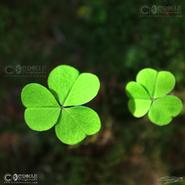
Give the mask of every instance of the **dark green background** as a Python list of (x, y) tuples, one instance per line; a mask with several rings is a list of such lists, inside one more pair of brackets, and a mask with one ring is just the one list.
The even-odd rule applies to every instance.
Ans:
[[(23, 0), (0, 0), (0, 118), (0, 165), (1, 185), (5, 173), (37, 173), (39, 177), (38, 184), (51, 185), (160, 185), (160, 177), (167, 176), (185, 177), (185, 116), (184, 112), (169, 125), (164, 127), (158, 127), (148, 121), (147, 118), (139, 119), (132, 117), (127, 108), (127, 98), (124, 91), (125, 84), (130, 80), (134, 80), (137, 73), (141, 68), (150, 67), (161, 70), (168, 70), (175, 74), (177, 81), (174, 93), (185, 101), (185, 36), (184, 1), (155, 1), (151, 2), (132, 0)], [(97, 74), (101, 81), (101, 89), (99, 94), (89, 105), (99, 113), (102, 121), (102, 128), (99, 134), (88, 138), (80, 144), (72, 147), (63, 144), (55, 137), (54, 128), (46, 132), (37, 133), (29, 129), (25, 123), (23, 116), (24, 109), (20, 100), (20, 92), (24, 85), (30, 82), (36, 82), (47, 86), (47, 77), (50, 70), (61, 64), (66, 64), (74, 66), (82, 72), (91, 72)], [(152, 5), (168, 6), (181, 6), (181, 12), (177, 14), (142, 14), (143, 6), (147, 6), (151, 9)], [(42, 67), (42, 74), (37, 74), (34, 69), (29, 73), (30, 66), (39, 71)], [(184, 185), (185, 181), (173, 184)]]

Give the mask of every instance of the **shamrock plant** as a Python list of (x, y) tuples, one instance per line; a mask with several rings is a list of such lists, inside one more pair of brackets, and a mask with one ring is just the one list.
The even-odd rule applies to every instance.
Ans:
[(174, 116), (175, 117), (182, 111), (183, 105), (181, 101), (178, 97), (172, 95), (168, 95), (173, 89), (175, 85), (175, 78), (173, 74), (167, 71), (161, 71), (159, 72), (155, 70), (150, 68), (147, 68), (142, 70), (137, 74), (136, 81), (132, 81), (127, 84), (126, 87), (126, 92), (128, 96), (130, 99), (128, 103), (128, 106), (130, 111), (135, 117), (139, 118), (147, 114), (148, 114), (149, 120), (155, 124), (161, 126), (169, 124), (172, 120)]
[(37, 83), (31, 83), (26, 85), (23, 89), (21, 95), (22, 103), (26, 108), (24, 116), (27, 124), (32, 130), (39, 131), (44, 131), (49, 129), (55, 126), (56, 135), (63, 143), (68, 144), (76, 144), (83, 140), (87, 135), (92, 135), (96, 133), (100, 130), (101, 125), (99, 117), (97, 113), (93, 110), (87, 107), (81, 105), (86, 103), (93, 99), (97, 94), (100, 87), (99, 79), (96, 75), (89, 73), (84, 73), (80, 74), (78, 70), (70, 66), (64, 65), (60, 65), (51, 71), (48, 78), (48, 85), (49, 89)]

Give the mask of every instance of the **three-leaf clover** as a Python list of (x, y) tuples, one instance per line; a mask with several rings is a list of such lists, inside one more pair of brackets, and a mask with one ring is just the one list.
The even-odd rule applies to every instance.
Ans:
[(89, 73), (81, 73), (73, 67), (65, 65), (60, 65), (52, 70), (49, 75), (48, 80), (48, 84), (49, 90), (45, 87), (37, 83), (31, 83), (26, 85), (22, 90), (21, 97), (23, 104), (26, 108), (24, 115), (25, 121), (29, 127), (33, 130), (38, 131), (43, 131), (47, 130), (51, 128), (55, 125), (55, 129), (56, 135), (63, 143), (68, 144), (76, 144), (83, 140), (87, 135), (92, 135), (96, 133), (100, 130), (101, 124), (100, 119), (97, 113), (93, 110), (87, 107), (81, 105), (86, 103), (93, 99), (97, 94), (100, 87), (100, 83), (98, 78), (96, 75)]
[(129, 82), (126, 86), (126, 92), (129, 98), (128, 106), (130, 111), (135, 117), (139, 118), (143, 116), (148, 113), (148, 116), (151, 122), (160, 126), (169, 124), (172, 120), (174, 116), (175, 117), (182, 111), (183, 105), (181, 101), (178, 97), (172, 95), (168, 95), (173, 89), (175, 85), (175, 78), (173, 74), (167, 71), (161, 71), (159, 72), (155, 70), (150, 68), (147, 68), (142, 70), (138, 73), (136, 78), (136, 82), (134, 81)]

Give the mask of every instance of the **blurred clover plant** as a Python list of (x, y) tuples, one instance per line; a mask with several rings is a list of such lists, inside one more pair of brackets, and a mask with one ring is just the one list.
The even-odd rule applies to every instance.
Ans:
[(176, 117), (182, 111), (183, 107), (182, 101), (177, 97), (169, 94), (174, 88), (175, 86), (175, 78), (173, 74), (167, 71), (161, 71), (159, 72), (155, 70), (150, 68), (147, 68), (142, 70), (137, 74), (136, 81), (132, 81), (127, 84), (126, 87), (126, 92), (129, 98), (128, 106), (130, 111), (135, 117), (139, 118), (147, 114), (148, 114), (149, 119), (151, 122), (160, 126), (166, 125), (170, 123), (172, 121), (173, 117)]
[(89, 73), (84, 73), (80, 74), (78, 70), (70, 66), (64, 65), (60, 65), (52, 70), (49, 75), (48, 80), (48, 84), (49, 90), (45, 87), (37, 83), (31, 83), (26, 85), (23, 89), (21, 95), (22, 102), (26, 109), (24, 115), (26, 124), (33, 130), (38, 131), (44, 131), (49, 129), (55, 126), (56, 135), (63, 143), (73, 145), (71, 144), (76, 144), (83, 140), (87, 135), (92, 135), (96, 133), (100, 130), (101, 124), (100, 118), (97, 113), (93, 110), (87, 107), (81, 105), (86, 103), (93, 99), (97, 94), (100, 87), (100, 83), (98, 78), (96, 75)]

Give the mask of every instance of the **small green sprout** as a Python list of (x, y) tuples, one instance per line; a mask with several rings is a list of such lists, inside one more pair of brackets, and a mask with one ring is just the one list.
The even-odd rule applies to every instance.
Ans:
[(139, 118), (143, 116), (148, 113), (149, 120), (155, 124), (161, 126), (169, 124), (172, 120), (174, 116), (175, 117), (182, 111), (183, 107), (183, 105), (181, 101), (178, 97), (171, 95), (167, 95), (174, 89), (175, 85), (175, 78), (173, 74), (167, 71), (163, 71), (157, 72), (156, 70), (149, 68), (147, 68), (142, 70), (138, 73), (136, 78), (136, 82), (134, 81), (129, 82), (126, 86), (126, 92), (128, 96), (130, 99), (128, 103), (128, 106), (130, 111), (135, 117)]
[(22, 103), (26, 108), (24, 116), (27, 124), (32, 130), (39, 131), (43, 131), (47, 130), (51, 128), (55, 125), (55, 129), (56, 135), (63, 143), (73, 145), (71, 144), (76, 144), (83, 140), (87, 135), (92, 135), (96, 133), (100, 130), (101, 124), (100, 119), (97, 113), (93, 110), (87, 107), (81, 105), (86, 103), (93, 99), (97, 94), (100, 87), (100, 83), (98, 78), (96, 75), (89, 73), (85, 73), (79, 74), (79, 71), (74, 68), (70, 66), (64, 65), (60, 65), (52, 70), (49, 75), (48, 80), (48, 84), (49, 90), (43, 86), (37, 83), (31, 83), (26, 85), (23, 89), (21, 95)]

